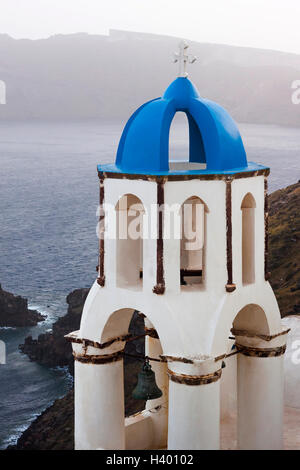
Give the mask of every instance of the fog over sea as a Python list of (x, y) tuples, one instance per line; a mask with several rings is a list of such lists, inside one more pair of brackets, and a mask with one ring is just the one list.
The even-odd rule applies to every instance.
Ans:
[[(64, 370), (48, 369), (30, 361), (26, 356), (19, 353), (18, 346), (30, 334), (35, 338), (41, 333), (47, 330), (58, 317), (66, 313), (67, 306), (65, 299), (69, 292), (79, 287), (90, 287), (96, 275), (95, 268), (97, 263), (96, 212), (98, 201), (98, 181), (96, 167), (97, 163), (113, 162), (124, 123), (91, 121), (77, 122), (0, 122), (0, 282), (4, 289), (28, 298), (29, 306), (47, 315), (47, 320), (32, 328), (0, 329), (0, 337), (7, 345), (7, 365), (0, 366), (0, 449), (14, 442), (36, 415), (40, 413), (54, 400), (65, 393), (70, 386), (71, 380)], [(240, 128), (249, 160), (270, 166), (269, 189), (273, 191), (296, 182), (300, 177), (300, 131), (295, 128), (246, 124), (241, 124)], [(174, 158), (183, 157), (185, 129), (178, 123), (172, 147)]]

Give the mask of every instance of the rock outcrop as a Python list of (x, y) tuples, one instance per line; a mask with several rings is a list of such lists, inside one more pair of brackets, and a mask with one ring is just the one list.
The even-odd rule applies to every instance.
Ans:
[(20, 349), (23, 353), (27, 354), (32, 361), (36, 361), (41, 364), (52, 367), (59, 366), (68, 366), (71, 373), (73, 369), (73, 358), (71, 345), (65, 340), (64, 336), (72, 331), (79, 329), (81, 315), (84, 303), (90, 289), (76, 289), (67, 296), (66, 300), (68, 304), (68, 310), (66, 315), (61, 317), (53, 324), (52, 331), (39, 335), (37, 340), (33, 339), (31, 335), (27, 337), (24, 344), (20, 345)]
[(0, 284), (0, 327), (26, 327), (35, 326), (39, 322), (43, 321), (46, 317), (41, 314), (35, 310), (28, 309), (28, 300), (20, 296), (16, 296), (13, 294), (2, 289)]

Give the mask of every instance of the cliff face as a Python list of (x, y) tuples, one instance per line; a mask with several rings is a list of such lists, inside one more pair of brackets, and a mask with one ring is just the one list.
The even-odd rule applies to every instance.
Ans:
[(271, 284), (275, 292), (278, 301), (282, 316), (293, 314), (300, 314), (300, 180), (297, 184), (291, 185), (286, 188), (276, 191), (270, 195), (269, 201), (270, 209), (269, 237), (270, 241), (269, 252), (269, 266), (271, 273)]
[[(300, 313), (300, 216), (299, 212), (300, 202), (300, 182), (270, 194), (269, 243), (269, 266), (272, 274), (271, 282), (280, 305), (282, 316)], [(71, 392), (65, 397), (57, 401), (32, 423), (19, 440), (15, 449), (73, 449), (74, 422), (73, 417), (73, 393)], [(69, 309), (67, 316), (59, 319), (53, 327), (53, 337), (45, 342), (48, 346), (44, 348), (42, 341), (38, 341), (38, 345), (30, 349), (33, 358), (34, 351), (38, 349), (42, 357), (46, 358), (46, 351), (56, 351), (55, 343), (61, 344), (62, 336), (70, 331), (78, 329), (83, 304), (87, 294), (87, 289), (79, 289), (68, 296)], [(144, 408), (144, 403), (132, 399), (131, 394), (137, 380), (137, 375), (141, 366), (141, 362), (129, 357), (125, 357), (124, 366), (125, 408), (127, 416)], [(144, 344), (142, 340), (127, 343), (125, 352), (140, 354), (144, 353)], [(135, 314), (130, 326), (130, 332), (137, 335), (143, 332), (143, 320), (140, 316)], [(73, 361), (68, 342), (61, 350), (60, 357), (62, 361)], [(68, 352), (64, 360), (62, 354), (63, 348)]]
[(72, 389), (65, 397), (57, 400), (39, 416), (35, 420), (24, 433), (20, 437), (16, 446), (8, 446), (9, 450), (74, 450), (74, 394)]
[(72, 331), (79, 329), (82, 310), (86, 298), (89, 291), (89, 289), (76, 289), (67, 296), (66, 300), (68, 304), (68, 310), (66, 315), (58, 319), (53, 325), (52, 332), (39, 335), (38, 340), (33, 340), (31, 336), (27, 337), (24, 344), (20, 346), (20, 350), (24, 353), (28, 355), (31, 360), (39, 362), (40, 364), (52, 367), (57, 366), (68, 366), (72, 373), (73, 367), (73, 358), (71, 345), (65, 340), (64, 336)]
[(46, 318), (37, 311), (28, 309), (28, 301), (20, 296), (16, 296), (2, 289), (0, 284), (0, 327), (22, 327), (35, 326), (38, 322), (42, 321)]

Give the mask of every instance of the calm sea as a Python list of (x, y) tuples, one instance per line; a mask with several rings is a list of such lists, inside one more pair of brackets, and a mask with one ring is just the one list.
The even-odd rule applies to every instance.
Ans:
[[(30, 361), (18, 351), (18, 346), (30, 333), (34, 338), (49, 328), (58, 317), (66, 313), (65, 297), (72, 289), (90, 286), (95, 278), (95, 267), (97, 263), (96, 212), (98, 200), (97, 162), (113, 162), (123, 123), (110, 123), (87, 121), (68, 123), (30, 123), (0, 122), (0, 282), (5, 290), (28, 297), (30, 306), (47, 315), (47, 320), (34, 328), (0, 329), (0, 337), (7, 345), (7, 365), (0, 366), (0, 449), (14, 442), (35, 416), (45, 409), (56, 398), (63, 395), (70, 385), (70, 379), (64, 370), (48, 369)], [(281, 188), (297, 181), (300, 177), (300, 129), (243, 124), (240, 128), (248, 155), (248, 160), (271, 166), (270, 191)], [(179, 126), (177, 130), (175, 157), (181, 157), (185, 145), (183, 141), (184, 133)]]

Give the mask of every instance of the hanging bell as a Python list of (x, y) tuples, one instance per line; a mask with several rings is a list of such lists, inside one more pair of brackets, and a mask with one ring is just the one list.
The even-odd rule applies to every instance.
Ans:
[(155, 378), (155, 374), (152, 370), (151, 366), (148, 359), (146, 359), (142, 367), (141, 371), (138, 375), (138, 382), (134, 390), (133, 389), (132, 397), (136, 399), (143, 400), (149, 400), (156, 399), (162, 396), (162, 392), (157, 386)]

